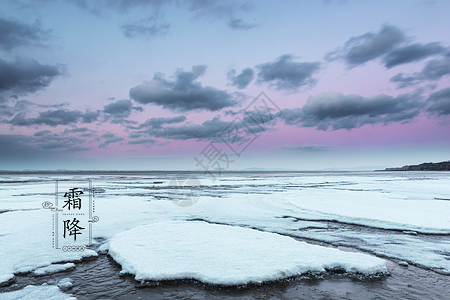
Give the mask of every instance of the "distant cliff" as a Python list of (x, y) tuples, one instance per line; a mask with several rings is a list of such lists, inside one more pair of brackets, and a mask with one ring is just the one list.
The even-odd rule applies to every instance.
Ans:
[(385, 171), (450, 171), (450, 161), (444, 161), (446, 162), (432, 163), (424, 163), (417, 165), (409, 165), (397, 168), (386, 168)]

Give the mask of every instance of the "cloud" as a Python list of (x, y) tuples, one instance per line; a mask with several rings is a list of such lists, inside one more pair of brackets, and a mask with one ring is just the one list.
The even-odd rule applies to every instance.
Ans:
[(10, 51), (18, 47), (29, 46), (38, 46), (42, 45), (42, 42), (48, 40), (51, 32), (41, 29), (40, 22), (36, 22), (34, 25), (29, 25), (21, 22), (10, 20), (0, 17), (0, 48), (6, 51)]
[[(258, 133), (270, 129), (262, 125), (274, 125), (275, 121), (274, 118), (268, 118), (264, 119), (258, 112), (253, 112), (252, 117), (258, 116), (262, 122), (256, 121), (247, 114), (244, 118), (238, 117), (231, 121), (224, 121), (217, 117), (206, 121), (201, 124), (194, 124), (190, 123), (178, 126), (172, 126), (160, 127), (157, 125), (153, 127), (147, 124), (147, 128), (145, 128), (130, 134), (130, 138), (139, 138), (143, 136), (150, 136), (156, 138), (162, 138), (170, 140), (185, 140), (194, 139), (198, 141), (209, 141), (221, 143), (225, 141), (221, 138), (229, 139), (229, 143), (240, 142), (252, 138)], [(228, 138), (228, 134), (232, 134), (232, 138)]]
[(50, 135), (51, 133), (51, 131), (47, 130), (44, 130), (36, 132), (35, 131), (34, 136), (36, 136), (36, 137)]
[(418, 80), (417, 74), (412, 76), (404, 76), (404, 74), (403, 73), (399, 73), (391, 78), (390, 81), (398, 84), (398, 88), (404, 88), (413, 85), (417, 83), (419, 79)]
[(228, 21), (227, 24), (231, 29), (240, 30), (248, 30), (253, 28), (258, 25), (251, 23), (247, 23), (242, 19), (236, 16), (240, 13), (245, 12), (253, 10), (253, 5), (251, 1), (238, 1), (204, 0), (190, 0), (188, 1), (183, 1), (190, 11), (194, 13), (196, 18), (206, 18), (213, 20), (223, 19)]
[(35, 158), (42, 158), (49, 157), (50, 153), (37, 148), (36, 146), (30, 144), (30, 140), (33, 140), (28, 136), (20, 135), (16, 135), (0, 134), (0, 144), (2, 145), (0, 148), (0, 161), (7, 162), (14, 160), (20, 160), (21, 162), (34, 159)]
[(98, 111), (94, 111), (86, 110), (82, 117), (82, 122), (85, 123), (91, 123), (95, 121), (96, 121), (99, 116), (100, 112)]
[(38, 148), (46, 150), (55, 151), (62, 154), (65, 152), (73, 152), (86, 151), (92, 149), (89, 147), (84, 147), (79, 145), (84, 143), (85, 139), (80, 138), (68, 135), (66, 131), (61, 134), (52, 134), (46, 131), (39, 131), (34, 134), (35, 138), (30, 141)]
[(435, 81), (440, 79), (444, 76), (450, 74), (450, 57), (448, 56), (443, 58), (437, 59), (435, 59), (428, 61), (424, 68), (419, 75), (419, 79), (435, 80)]
[(437, 42), (431, 42), (433, 43), (423, 44), (418, 43), (405, 46), (394, 50), (389, 53), (383, 58), (386, 68), (391, 68), (398, 65), (412, 62), (416, 62), (427, 58), (433, 55), (444, 53), (447, 49)]
[(128, 144), (155, 144), (156, 142), (156, 140), (148, 138), (144, 139), (141, 139), (131, 140), (126, 143)]
[[(18, 97), (13, 95), (8, 99), (2, 98), (1, 93), (0, 94), (0, 116), (12, 117), (18, 113), (23, 113), (31, 111), (35, 111), (40, 108), (61, 108), (68, 105), (70, 103), (46, 104), (39, 104), (26, 100), (18, 100)], [(4, 124), (9, 122), (4, 120)]]
[(294, 108), (290, 109), (283, 109), (282, 112), (282, 117), (281, 117), (287, 125), (292, 125), (299, 124), (302, 120), (304, 115), (302, 109), (300, 108)]
[(149, 136), (174, 140), (186, 140), (190, 139), (205, 140), (218, 139), (219, 135), (232, 123), (230, 122), (220, 120), (217, 116), (211, 120), (207, 120), (200, 125), (198, 124), (188, 124), (179, 126), (157, 127), (152, 127), (145, 130), (138, 131), (140, 133), (144, 133)]
[(284, 145), (286, 146), (282, 146), (281, 149), (292, 151), (303, 152), (320, 152), (329, 151), (333, 149), (333, 147), (326, 146), (320, 145)]
[(67, 156), (67, 152), (86, 151), (92, 148), (84, 147), (81, 145), (85, 140), (65, 135), (53, 134), (49, 131), (38, 131), (33, 136), (0, 134), (0, 143), (3, 147), (0, 147), (0, 161), (6, 163), (12, 161), (18, 161), (22, 162), (35, 159), (46, 159), (44, 158), (54, 159), (56, 155)]
[(446, 116), (450, 115), (450, 88), (445, 88), (431, 94), (427, 100), (427, 104), (428, 102), (429, 106), (427, 109), (428, 113), (429, 111), (432, 115), (441, 116)]
[(22, 95), (35, 92), (48, 86), (55, 78), (63, 73), (62, 66), (60, 65), (43, 65), (34, 60), (24, 59), (17, 59), (11, 63), (4, 60), (0, 59), (0, 93), (5, 92), (14, 93), (18, 95)]
[(109, 144), (119, 142), (124, 140), (123, 138), (119, 137), (118, 138), (115, 134), (108, 131), (100, 137), (106, 139), (97, 147), (102, 148), (107, 148), (107, 147)]
[(228, 78), (231, 83), (231, 85), (235, 86), (239, 89), (243, 89), (247, 87), (253, 79), (254, 77), (254, 73), (253, 69), (249, 68), (247, 68), (242, 70), (240, 74), (236, 76), (236, 71), (233, 69), (228, 72)]
[(74, 128), (70, 129), (66, 128), (63, 133), (65, 134), (70, 133), (82, 133), (90, 131), (87, 127), (83, 127), (79, 128)]
[(409, 76), (404, 76), (404, 74), (400, 73), (394, 76), (389, 80), (392, 82), (397, 83), (399, 88), (407, 87), (425, 81), (438, 81), (443, 77), (450, 74), (450, 56), (443, 56), (445, 57), (433, 59), (427, 62), (424, 68), (419, 72), (413, 74)]
[(392, 25), (383, 25), (380, 31), (376, 33), (371, 32), (355, 37), (353, 37), (346, 41), (343, 47), (339, 49), (329, 53), (324, 58), (329, 61), (338, 60), (344, 60), (349, 67), (354, 67), (378, 58), (386, 54), (395, 49), (396, 46), (405, 40), (405, 36), (402, 30)]
[(228, 26), (233, 29), (238, 30), (249, 30), (257, 26), (256, 24), (247, 23), (245, 22), (241, 19), (231, 18), (228, 23)]
[(353, 94), (347, 95), (334, 92), (328, 92), (309, 97), (307, 103), (301, 108), (287, 109), (283, 110), (280, 117), (284, 120), (286, 124), (298, 124), (304, 127), (315, 127), (320, 130), (327, 131), (331, 126), (332, 130), (358, 128), (364, 125), (369, 124), (397, 122), (410, 120), (419, 114), (420, 110), (423, 105), (421, 98), (418, 94), (404, 94), (394, 97), (383, 94), (369, 97), (365, 97)]
[(259, 127), (266, 124), (271, 125), (275, 125), (277, 119), (280, 115), (281, 113), (276, 111), (275, 115), (272, 111), (265, 109), (263, 110), (259, 110), (245, 111), (244, 113), (245, 115), (243, 119), (242, 119), (245, 124), (250, 127), (254, 126)]
[(206, 69), (205, 65), (192, 66), (192, 71), (185, 72), (179, 69), (174, 75), (175, 81), (165, 80), (161, 74), (155, 74), (154, 78), (150, 81), (146, 81), (139, 85), (130, 89), (130, 98), (142, 104), (155, 104), (171, 110), (184, 112), (194, 110), (203, 110), (216, 111), (220, 109), (238, 104), (238, 100), (230, 94), (225, 91), (219, 90), (212, 87), (203, 87), (196, 79), (203, 75)]
[[(208, 19), (212, 21), (222, 20), (226, 20), (229, 27), (238, 30), (247, 30), (256, 26), (257, 24), (247, 23), (237, 16), (241, 13), (251, 11), (253, 8), (251, 1), (237, 1), (231, 0), (227, 1), (217, 0), (134, 0), (111, 0), (107, 1), (97, 0), (69, 0), (80, 8), (88, 11), (96, 15), (102, 15), (105, 11), (110, 10), (116, 11), (120, 13), (127, 13), (131, 10), (135, 10), (139, 9), (154, 14), (163, 14), (166, 9), (169, 5), (174, 5), (182, 9), (187, 10), (193, 14), (195, 19)], [(132, 31), (139, 34), (133, 36), (141, 36), (139, 32), (153, 36), (153, 25), (140, 24), (138, 23), (136, 27), (132, 27)], [(162, 28), (164, 32), (166, 26), (171, 26), (167, 23), (163, 23)]]
[(104, 112), (115, 117), (116, 118), (124, 118), (128, 117), (131, 113), (132, 110), (142, 111), (143, 109), (140, 107), (133, 107), (131, 101), (127, 99), (123, 100), (119, 100), (117, 101), (104, 106)]
[(137, 129), (146, 128), (151, 127), (157, 129), (155, 128), (160, 128), (165, 124), (171, 124), (184, 122), (187, 118), (185, 116), (181, 115), (180, 116), (169, 118), (157, 117), (159, 118), (152, 118), (147, 120), (142, 124), (137, 127), (132, 127), (130, 128)]
[(167, 34), (170, 28), (170, 24), (166, 22), (162, 22), (157, 19), (159, 18), (154, 17), (150, 17), (127, 23), (121, 26), (121, 31), (122, 29), (124, 35), (129, 38), (141, 38), (148, 39), (159, 36), (163, 36)]
[(312, 85), (317, 81), (311, 77), (319, 70), (320, 64), (319, 62), (304, 62), (302, 63), (294, 62), (292, 55), (283, 55), (274, 62), (270, 62), (261, 64), (255, 67), (260, 70), (257, 75), (259, 83), (269, 83), (278, 89), (295, 90), (303, 86)]
[(38, 117), (34, 118), (26, 118), (25, 113), (19, 113), (15, 115), (13, 119), (8, 122), (15, 126), (23, 126), (42, 125), (46, 125), (54, 127), (60, 125), (67, 125), (75, 123), (83, 116), (82, 112), (78, 111), (71, 111), (63, 109), (64, 110), (50, 110), (43, 112), (39, 113)]
[(101, 134), (101, 138), (105, 138), (106, 139), (111, 138), (115, 136), (116, 135), (112, 133), (108, 131), (109, 132), (107, 132), (102, 135)]
[[(28, 110), (32, 103), (28, 101), (24, 100), (19, 100), (18, 102), (15, 98), (9, 99), (5, 99), (0, 96), (0, 116), (5, 116), (10, 117), (14, 115), (19, 112), (24, 112), (22, 111)], [(15, 101), (17, 101), (14, 103), (7, 103)], [(13, 100), (13, 101), (7, 101), (9, 100)]]
[(80, 8), (88, 11), (96, 15), (100, 15), (106, 11), (104, 10), (114, 10), (120, 13), (125, 13), (132, 9), (146, 9), (152, 7), (156, 9), (160, 9), (164, 3), (165, 4), (171, 3), (174, 1), (168, 0), (111, 0), (106, 1), (100, 0), (68, 0)]

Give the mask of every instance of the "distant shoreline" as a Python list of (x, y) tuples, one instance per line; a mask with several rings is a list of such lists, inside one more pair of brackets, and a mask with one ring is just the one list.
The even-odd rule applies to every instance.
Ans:
[(402, 167), (392, 168), (387, 168), (383, 171), (450, 171), (450, 161), (443, 161), (445, 162), (431, 163), (424, 163), (417, 165), (407, 165)]

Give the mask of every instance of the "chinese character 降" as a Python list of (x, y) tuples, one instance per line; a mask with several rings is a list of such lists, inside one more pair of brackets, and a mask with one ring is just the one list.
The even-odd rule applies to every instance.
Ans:
[(69, 236), (74, 236), (74, 241), (76, 241), (76, 235), (79, 234), (83, 234), (79, 231), (86, 228), (84, 228), (77, 225), (80, 221), (75, 218), (71, 221), (70, 219), (68, 220), (63, 221), (64, 225), (64, 230), (63, 237), (66, 238), (66, 233), (69, 232)]

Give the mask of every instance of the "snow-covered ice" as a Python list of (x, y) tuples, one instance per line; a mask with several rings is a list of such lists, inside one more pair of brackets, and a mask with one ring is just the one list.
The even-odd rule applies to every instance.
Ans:
[[(28, 272), (57, 263), (80, 260), (85, 256), (96, 255), (95, 251), (89, 249), (83, 252), (64, 252), (52, 248), (52, 217), (50, 211), (42, 208), (42, 202), (54, 198), (54, 180), (73, 179), (92, 179), (94, 187), (100, 191), (95, 195), (96, 212), (101, 220), (93, 225), (94, 249), (107, 250), (107, 243), (114, 235), (139, 226), (176, 220), (180, 221), (200, 219), (213, 223), (255, 228), (264, 231), (346, 245), (386, 257), (431, 269), (450, 275), (450, 264), (448, 258), (450, 239), (450, 174), (446, 172), (370, 172), (354, 173), (350, 172), (334, 173), (303, 172), (299, 173), (259, 174), (223, 174), (214, 181), (199, 175), (202, 186), (200, 199), (190, 207), (177, 207), (170, 198), (190, 191), (187, 187), (167, 186), (171, 181), (165, 173), (138, 176), (122, 175), (13, 175), (0, 177), (0, 283), (11, 279), (15, 273)], [(344, 228), (343, 223), (355, 224), (384, 229), (379, 231)], [(393, 235), (391, 229), (419, 234)], [(427, 238), (421, 233), (439, 233), (445, 235)]]
[(52, 248), (52, 224), (51, 213), (47, 210), (41, 209), (33, 211), (13, 211), (0, 214), (0, 258), (0, 276), (8, 276), (18, 273), (29, 272), (41, 267), (45, 267), (57, 262), (68, 261), (76, 261), (80, 260), (84, 257), (97, 256), (97, 252), (88, 249), (82, 252), (64, 252), (60, 250)]
[(45, 300), (76, 300), (76, 298), (62, 292), (57, 286), (49, 285), (43, 285), (39, 286), (29, 285), (24, 288), (20, 290), (9, 292), (4, 293), (0, 293), (0, 300), (17, 300), (22, 299)]
[(15, 276), (12, 274), (2, 274), (4, 275), (0, 275), (0, 286), (5, 285), (3, 284), (8, 284), (14, 281), (15, 280)]
[(387, 273), (386, 265), (384, 260), (361, 253), (344, 252), (339, 250), (300, 242), (292, 238), (276, 234), (246, 228), (214, 224), (197, 221), (174, 221), (141, 226), (116, 235), (110, 241), (110, 254), (122, 267), (122, 273), (134, 274), (136, 280), (160, 280), (195, 279), (205, 283), (224, 285), (239, 285), (277, 280), (304, 274), (310, 272), (315, 273), (337, 268), (342, 269), (349, 273), (361, 273), (367, 275)]
[(34, 275), (39, 276), (41, 276), (56, 273), (65, 271), (70, 270), (75, 268), (75, 264), (73, 263), (68, 263), (64, 264), (54, 264), (36, 269), (35, 271), (34, 269)]
[(73, 287), (73, 283), (72, 279), (68, 278), (64, 278), (59, 281), (58, 281), (57, 285), (61, 290), (65, 291)]

